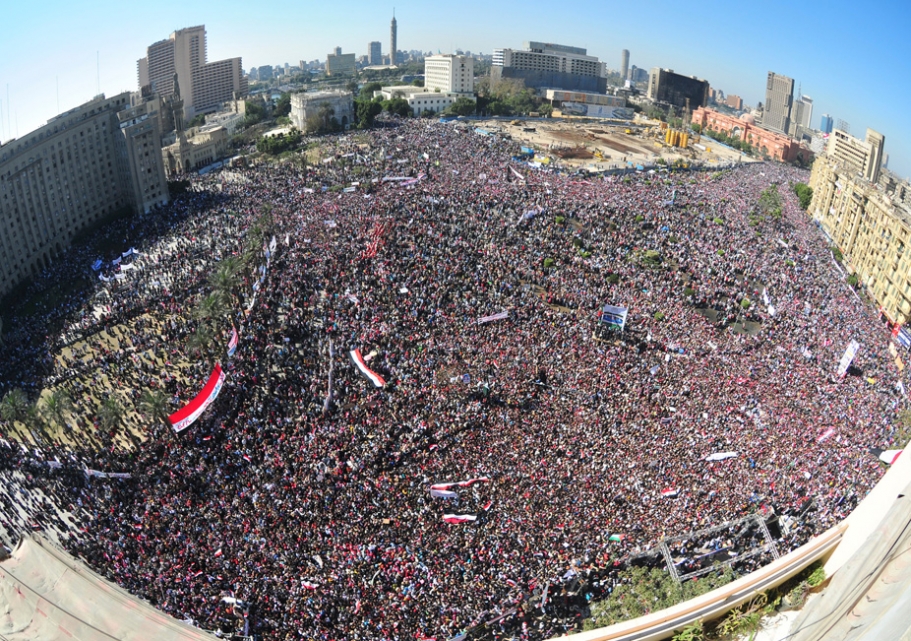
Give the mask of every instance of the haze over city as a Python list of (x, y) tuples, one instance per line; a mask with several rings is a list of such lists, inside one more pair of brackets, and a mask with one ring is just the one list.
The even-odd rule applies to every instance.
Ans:
[(100, 92), (110, 95), (137, 88), (136, 62), (150, 43), (167, 38), (173, 30), (204, 23), (208, 31), (208, 57), (210, 61), (242, 55), (244, 68), (323, 58), (337, 46), (362, 56), (369, 41), (382, 41), (385, 55), (393, 9), (397, 18), (399, 49), (449, 53), (457, 49), (488, 54), (497, 47), (520, 47), (530, 39), (584, 47), (617, 70), (622, 49), (630, 50), (630, 63), (644, 69), (658, 66), (707, 79), (713, 88), (743, 97), (745, 105), (755, 106), (763, 97), (766, 74), (771, 70), (794, 78), (802, 93), (814, 98), (813, 127), (824, 112), (848, 122), (857, 136), (869, 126), (885, 135), (890, 169), (905, 177), (911, 174), (911, 136), (903, 125), (910, 91), (905, 80), (911, 76), (911, 47), (903, 31), (911, 18), (911, 9), (906, 3), (808, 2), (802, 3), (770, 2), (754, 9), (717, 1), (689, 4), (661, 2), (639, 8), (629, 3), (576, 2), (558, 7), (544, 3), (504, 4), (471, 2), (458, 5), (399, 2), (393, 7), (359, 0), (344, 5), (279, 2), (254, 4), (231, 1), (217, 4), (165, 1), (136, 18), (120, 3), (16, 3), (5, 8), (5, 24), (12, 26), (0, 41), (0, 93), (3, 114), (0, 138), (21, 137), (61, 111), (77, 106)]

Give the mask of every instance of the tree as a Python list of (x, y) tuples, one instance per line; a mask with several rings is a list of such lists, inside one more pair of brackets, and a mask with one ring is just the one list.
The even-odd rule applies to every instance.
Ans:
[(73, 406), (72, 401), (68, 393), (64, 390), (54, 390), (51, 394), (45, 397), (41, 401), (40, 409), (46, 419), (56, 424), (60, 428), (66, 427), (65, 415), (72, 410)]
[(111, 432), (116, 428), (122, 425), (125, 414), (124, 407), (115, 395), (108, 395), (102, 403), (99, 409), (97, 417), (102, 426), (106, 431)]
[(290, 93), (286, 92), (281, 94), (274, 107), (273, 114), (276, 118), (282, 116), (288, 116), (291, 110), (290, 97)]
[(405, 98), (401, 97), (395, 97), (390, 100), (383, 101), (382, 106), (387, 112), (393, 115), (397, 115), (403, 117), (409, 117), (412, 113), (412, 109)]
[(425, 83), (423, 79), (418, 78), (412, 81), (412, 85), (418, 87), (424, 87)]
[(375, 92), (382, 89), (382, 84), (379, 82), (368, 82), (361, 88), (359, 96), (364, 99), (372, 100)]
[(474, 114), (476, 107), (475, 101), (465, 96), (461, 96), (456, 99), (456, 101), (446, 109), (446, 112), (452, 114), (460, 116), (466, 116)]
[(153, 390), (144, 390), (141, 395), (138, 410), (149, 420), (160, 422), (169, 428), (171, 426), (168, 400), (164, 394), (159, 391)]
[(234, 301), (236, 288), (238, 287), (240, 281), (239, 276), (242, 266), (239, 259), (233, 257), (229, 257), (219, 262), (217, 268), (210, 275), (208, 280), (210, 285), (213, 289), (213, 293), (217, 293), (223, 296), (225, 300)]
[(806, 184), (798, 182), (794, 184), (793, 189), (799, 200), (799, 206), (805, 211), (807, 210), (812, 200), (813, 190)]
[[(366, 129), (372, 127), (375, 119), (383, 110), (383, 105), (381, 99), (374, 99), (363, 98), (355, 100), (355, 112), (359, 129)], [(372, 83), (377, 85), (380, 83)]]
[(695, 133), (700, 134), (702, 131), (702, 127), (698, 123), (694, 123), (690, 126)]
[(9, 423), (24, 420), (30, 406), (28, 398), (24, 391), (18, 388), (16, 388), (6, 393), (0, 402), (0, 418)]
[(198, 114), (187, 124), (187, 128), (199, 127), (205, 124), (206, 119), (204, 114)]
[(244, 122), (245, 126), (250, 126), (260, 122), (266, 118), (266, 112), (265, 107), (261, 101), (257, 100), (245, 100), (245, 118)]
[(210, 327), (204, 324), (200, 324), (195, 331), (189, 338), (187, 342), (187, 349), (192, 353), (209, 358), (211, 348), (215, 339), (215, 334)]

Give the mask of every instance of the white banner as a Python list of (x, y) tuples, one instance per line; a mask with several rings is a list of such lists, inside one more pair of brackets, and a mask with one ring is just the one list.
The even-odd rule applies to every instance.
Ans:
[(852, 339), (841, 359), (838, 366), (837, 373), (838, 377), (843, 377), (846, 373), (857, 353), (860, 347), (856, 340)]

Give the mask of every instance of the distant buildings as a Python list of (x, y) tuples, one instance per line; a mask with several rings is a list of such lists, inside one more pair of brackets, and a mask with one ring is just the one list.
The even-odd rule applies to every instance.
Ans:
[(587, 49), (556, 44), (536, 42), (527, 42), (525, 50), (503, 49), (494, 49), (491, 72), (491, 83), (495, 84), (503, 79), (516, 79), (524, 81), (527, 87), (538, 89), (548, 88), (605, 93), (607, 87), (604, 64), (599, 61), (597, 57), (587, 55)]
[(382, 60), (381, 43), (378, 41), (373, 41), (368, 44), (367, 64), (373, 66), (377, 66), (382, 64)]
[(294, 126), (301, 131), (307, 131), (308, 120), (317, 117), (321, 118), (331, 110), (331, 115), (341, 127), (345, 128), (356, 122), (353, 101), (353, 93), (346, 91), (321, 91), (319, 92), (300, 92), (291, 94), (291, 105), (290, 118)]
[(766, 93), (762, 122), (764, 127), (786, 135), (790, 129), (791, 110), (793, 99), (794, 79), (770, 71), (767, 76)]
[(342, 53), (341, 47), (336, 47), (335, 53), (327, 55), (326, 64), (326, 74), (329, 76), (356, 76), (356, 70), (355, 54), (351, 53), (347, 54)]
[(232, 99), (236, 95), (241, 96), (247, 94), (247, 79), (243, 76), (241, 58), (237, 57), (214, 62), (206, 62), (206, 34), (205, 27), (201, 25), (173, 32), (168, 39), (150, 45), (147, 49), (147, 56), (137, 61), (139, 88), (148, 87), (164, 99), (175, 93), (178, 83), (180, 93), (184, 101), (184, 116), (188, 121), (199, 114), (214, 112), (220, 104)]
[(273, 71), (273, 67), (270, 65), (265, 65), (258, 67), (258, 81), (267, 81), (273, 79), (274, 75)]
[(162, 163), (157, 100), (132, 107), (130, 93), (123, 93), (110, 98), (101, 96), (53, 118), (43, 127), (0, 146), (0, 238), (0, 296), (7, 294), (20, 282), (46, 268), (67, 247), (78, 232), (127, 207), (139, 213), (146, 213), (170, 200)]
[(629, 50), (623, 49), (621, 53), (621, 57), (620, 76), (621, 82), (625, 81), (628, 77), (629, 67)]
[(425, 81), (424, 85), (427, 91), (438, 91), (446, 93), (453, 93), (474, 94), (474, 58), (464, 55), (443, 54), (425, 57)]
[(800, 158), (804, 163), (809, 162), (813, 155), (809, 149), (801, 147), (799, 143), (785, 135), (770, 131), (756, 126), (752, 115), (745, 114), (738, 118), (706, 108), (700, 108), (692, 113), (692, 122), (701, 126), (704, 130), (708, 129), (718, 132), (723, 132), (729, 136), (748, 142), (753, 148), (772, 159), (784, 162), (792, 162)]
[(808, 96), (803, 95), (792, 103), (792, 107), (790, 121), (790, 131), (791, 135), (796, 135), (798, 128), (810, 129), (811, 127), (813, 104), (812, 98)]
[(738, 95), (728, 94), (725, 100), (726, 105), (731, 108), (739, 111), (743, 109), (743, 101)]
[(709, 97), (709, 83), (704, 80), (676, 73), (672, 70), (654, 67), (650, 70), (647, 97), (654, 102), (669, 104), (681, 108), (694, 109), (708, 105)]
[(820, 129), (822, 132), (827, 134), (832, 132), (833, 126), (833, 118), (828, 114), (823, 114), (821, 118)]

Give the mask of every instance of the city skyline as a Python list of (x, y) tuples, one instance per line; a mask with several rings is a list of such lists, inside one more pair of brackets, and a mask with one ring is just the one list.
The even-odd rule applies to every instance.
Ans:
[[(782, 11), (759, 11), (748, 20), (732, 20), (730, 6), (713, 0), (682, 11), (666, 11), (662, 5), (646, 16), (617, 20), (616, 8), (581, 0), (566, 11), (551, 11), (547, 5), (527, 8), (471, 3), (458, 11), (400, 1), (395, 3), (398, 49), (451, 53), (458, 49), (490, 54), (494, 48), (519, 47), (531, 39), (584, 47), (613, 69), (619, 69), (622, 49), (630, 50), (629, 64), (641, 68), (662, 67), (706, 79), (714, 88), (743, 97), (745, 107), (763, 101), (768, 71), (791, 76), (814, 101), (814, 109), (852, 123), (855, 132), (870, 127), (884, 134), (892, 170), (904, 177), (911, 175), (911, 133), (905, 125), (904, 106), (911, 92), (899, 79), (911, 77), (910, 47), (900, 29), (911, 15), (911, 8), (899, 5), (872, 7), (845, 2), (775, 3)], [(355, 1), (343, 20), (327, 7), (302, 7), (285, 1), (258, 7), (251, 17), (248, 6), (228, 0), (216, 9), (164, 0), (155, 13), (123, 30), (123, 5), (103, 1), (86, 7), (55, 2), (41, 6), (19, 4), (7, 10), (8, 24), (15, 25), (0, 43), (0, 101), (2, 105), (1, 141), (23, 136), (53, 117), (102, 93), (110, 96), (124, 90), (137, 90), (136, 60), (144, 54), (145, 47), (182, 28), (204, 24), (208, 32), (208, 57), (212, 60), (241, 56), (245, 71), (257, 66), (323, 58), (337, 46), (360, 56), (366, 54), (366, 43), (379, 40), (386, 48), (393, 7)], [(787, 15), (787, 25), (774, 18)]]

